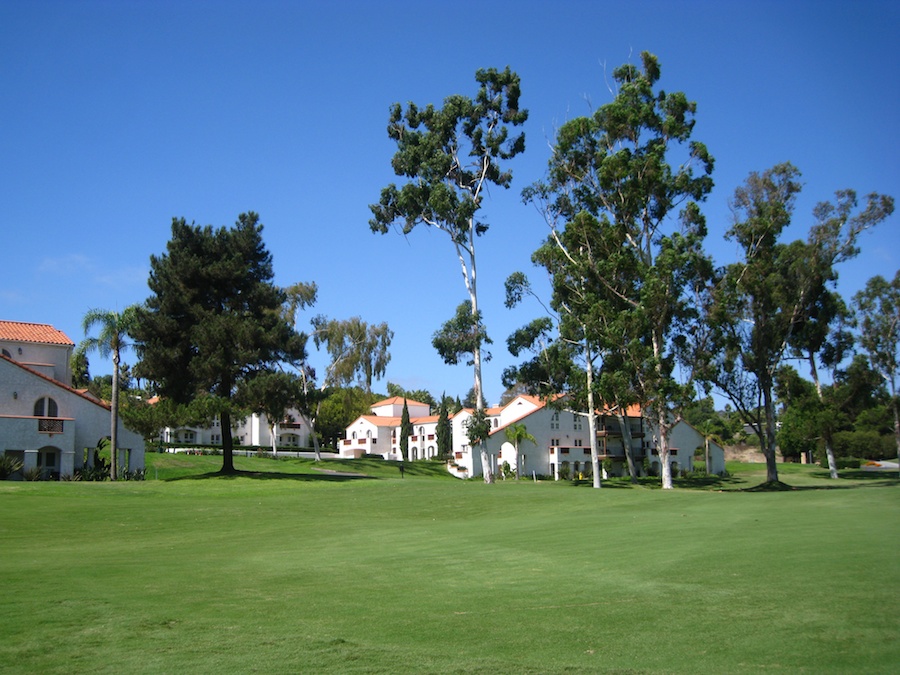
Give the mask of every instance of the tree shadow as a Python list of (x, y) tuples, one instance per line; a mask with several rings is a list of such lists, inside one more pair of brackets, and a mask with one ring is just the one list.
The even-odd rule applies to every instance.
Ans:
[(160, 479), (165, 482), (218, 479), (227, 481), (239, 478), (249, 478), (259, 480), (283, 480), (301, 482), (348, 482), (364, 480), (378, 480), (376, 478), (362, 474), (355, 474), (343, 472), (327, 472), (312, 474), (250, 471), (237, 470), (230, 472), (217, 471)]
[[(900, 484), (900, 479), (893, 477), (864, 475), (870, 473), (860, 471), (858, 476), (855, 472), (842, 472), (840, 477), (836, 480), (829, 479), (829, 484), (813, 485), (792, 485), (778, 481), (765, 482), (755, 486), (741, 489), (740, 492), (775, 492), (806, 491), (848, 490), (887, 487), (894, 487)], [(825, 472), (823, 478), (827, 478), (829, 474)], [(848, 482), (859, 480), (865, 482)]]

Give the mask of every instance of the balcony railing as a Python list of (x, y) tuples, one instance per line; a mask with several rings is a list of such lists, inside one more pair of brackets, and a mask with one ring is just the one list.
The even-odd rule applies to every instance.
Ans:
[(56, 434), (60, 434), (64, 433), (64, 420), (57, 418), (38, 418), (38, 429), (39, 433)]

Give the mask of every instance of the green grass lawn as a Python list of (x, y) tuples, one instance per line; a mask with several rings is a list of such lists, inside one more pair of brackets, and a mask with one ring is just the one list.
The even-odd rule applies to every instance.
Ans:
[(327, 462), (235, 458), (240, 477), (216, 477), (221, 457), (148, 455), (148, 481), (128, 483), (0, 483), (0, 576), (3, 586), (0, 620), (0, 672), (57, 673), (120, 672), (449, 673), (594, 673), (895, 672), (899, 664), (900, 504), (896, 474), (848, 473), (836, 484), (814, 467), (786, 466), (781, 479), (799, 489), (783, 492), (747, 491), (766, 477), (762, 465), (731, 467), (731, 479), (668, 491), (614, 480), (602, 491), (568, 483), (506, 481), (493, 486), (447, 479), (438, 464), (410, 463), (402, 480), (395, 464), (374, 460)]

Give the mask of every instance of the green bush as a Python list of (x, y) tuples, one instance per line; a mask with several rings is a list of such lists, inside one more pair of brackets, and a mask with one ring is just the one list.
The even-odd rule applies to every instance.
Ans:
[(896, 452), (893, 437), (888, 435), (882, 435), (873, 430), (863, 430), (861, 431), (847, 431), (837, 432), (834, 436), (834, 451), (836, 457), (846, 457), (868, 459), (882, 459), (895, 456)]
[(43, 480), (43, 470), (39, 467), (31, 467), (23, 471), (23, 475), (26, 481), (38, 481)]
[[(837, 470), (848, 469), (859, 469), (864, 460), (852, 457), (836, 457), (835, 460)], [(825, 469), (829, 468), (828, 465), (827, 458), (823, 457), (820, 462), (820, 465)]]
[(5, 454), (0, 455), (0, 480), (6, 480), (12, 475), (21, 470), (23, 466), (23, 462), (12, 455), (4, 453)]

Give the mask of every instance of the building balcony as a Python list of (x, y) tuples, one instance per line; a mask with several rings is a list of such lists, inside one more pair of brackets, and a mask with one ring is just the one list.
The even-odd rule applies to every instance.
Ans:
[(56, 446), (63, 450), (74, 448), (75, 434), (75, 418), (41, 417), (0, 415), (0, 436), (4, 441), (5, 447), (24, 449), (40, 448), (46, 445)]

